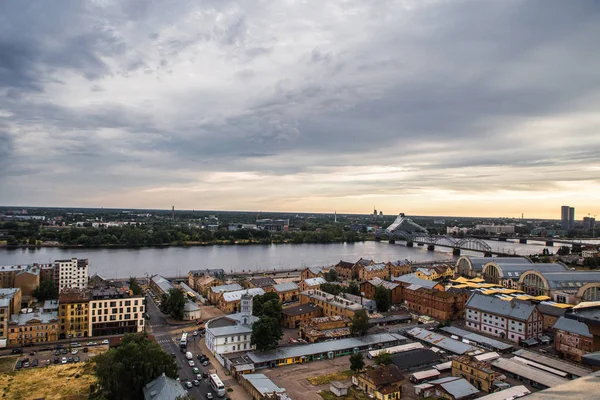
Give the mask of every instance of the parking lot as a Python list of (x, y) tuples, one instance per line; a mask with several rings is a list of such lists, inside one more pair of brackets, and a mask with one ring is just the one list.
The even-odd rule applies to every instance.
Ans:
[[(88, 342), (84, 343), (75, 343), (42, 348), (36, 351), (35, 350), (29, 351), (24, 350), (23, 353), (15, 353), (19, 355), (14, 367), (17, 371), (24, 368), (38, 368), (53, 365), (61, 365), (70, 363), (85, 362), (90, 358), (108, 349), (108, 344), (100, 342)], [(22, 349), (13, 349), (16, 352)]]

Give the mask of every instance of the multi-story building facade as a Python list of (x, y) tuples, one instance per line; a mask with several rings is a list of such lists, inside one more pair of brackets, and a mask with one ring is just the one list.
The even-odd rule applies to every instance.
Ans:
[(340, 261), (340, 262), (334, 266), (335, 271), (336, 270), (338, 277), (339, 280), (349, 280), (353, 279), (353, 268), (355, 264), (355, 263), (348, 262), (341, 260)]
[(408, 309), (418, 313), (427, 315), (439, 320), (444, 321), (462, 319), (464, 314), (465, 307), (465, 303), (468, 298), (468, 294), (461, 294), (418, 287), (410, 286), (404, 289), (404, 301)]
[(407, 260), (402, 261), (398, 260), (399, 261), (391, 261), (386, 263), (388, 267), (391, 277), (395, 277), (411, 273), (412, 269), (410, 262)]
[(466, 355), (457, 357), (452, 360), (452, 376), (464, 378), (480, 391), (487, 392), (492, 392), (494, 381), (497, 380), (500, 374), (494, 370), (492, 368), (488, 363), (478, 360), (473, 357)]
[(358, 280), (363, 281), (378, 278), (382, 279), (389, 278), (390, 274), (388, 265), (384, 263), (379, 263), (365, 266), (359, 265), (355, 270), (355, 276), (358, 276)]
[(554, 342), (554, 348), (563, 358), (580, 362), (583, 355), (595, 351), (594, 343), (594, 339), (588, 327), (585, 323), (572, 319), (568, 319), (564, 317), (560, 317), (553, 327), (555, 333)]
[(478, 331), (488, 335), (498, 337), (518, 343), (522, 340), (533, 338), (537, 338), (543, 334), (543, 318), (541, 314), (533, 304), (515, 299), (511, 301), (506, 301), (494, 296), (488, 296), (478, 293), (473, 293), (465, 305), (465, 326), (470, 329)]
[(564, 315), (567, 309), (562, 307), (557, 306), (548, 304), (541, 303), (537, 305), (538, 311), (542, 314), (543, 320), (543, 330), (547, 332), (552, 332), (553, 327), (560, 317)]
[(13, 314), (18, 314), (21, 308), (21, 290), (18, 288), (0, 288), (0, 340), (7, 339), (8, 331), (8, 324)]
[(321, 267), (307, 267), (301, 272), (300, 279), (302, 280), (319, 277), (324, 277), (324, 276), (328, 271)]
[(559, 303), (576, 304), (583, 302), (587, 302), (600, 301), (600, 271), (572, 271), (568, 270), (558, 271), (544, 271), (532, 269), (522, 274), (519, 279), (519, 284), (522, 290), (528, 294), (536, 296), (543, 295), (550, 297), (552, 301)]
[(311, 303), (307, 303), (282, 309), (280, 324), (284, 328), (296, 329), (300, 327), (300, 325), (313, 318), (323, 316), (323, 310), (321, 307)]
[(144, 330), (145, 319), (144, 317), (145, 311), (144, 296), (132, 296), (127, 292), (112, 288), (99, 289), (91, 290), (89, 305), (89, 315), (87, 331), (90, 336), (115, 335), (120, 334), (140, 332)]
[(41, 268), (36, 266), (30, 266), (30, 267), (21, 271), (15, 275), (14, 282), (14, 287), (17, 287), (21, 289), (23, 298), (28, 300), (32, 298), (34, 290), (39, 286), (40, 282), (40, 276)]
[(298, 301), (299, 293), (299, 288), (297, 284), (293, 282), (287, 282), (285, 283), (277, 284), (273, 286), (273, 292), (277, 293), (282, 303), (287, 303), (294, 302)]
[(227, 292), (223, 293), (218, 302), (218, 308), (226, 313), (236, 313), (240, 312), (241, 308), (241, 304), (242, 296), (248, 296), (252, 297), (265, 294), (265, 291), (261, 288), (252, 288), (231, 292)]
[(59, 297), (59, 339), (82, 337), (90, 336), (89, 327), (89, 305), (91, 294), (89, 290), (85, 289), (64, 288)]
[(15, 278), (18, 273), (28, 268), (28, 266), (15, 265), (13, 266), (0, 266), (0, 288), (15, 288)]
[(55, 260), (56, 270), (59, 293), (66, 289), (74, 288), (75, 289), (83, 289), (87, 288), (88, 278), (88, 259), (81, 259), (73, 258), (70, 260)]
[(299, 292), (308, 291), (306, 290), (315, 289), (319, 289), (321, 285), (327, 283), (327, 281), (322, 277), (318, 277), (314, 278), (309, 278), (302, 281), (298, 284), (299, 290)]
[(299, 325), (299, 336), (310, 343), (335, 339), (339, 339), (351, 336), (350, 328), (351, 319), (347, 317), (337, 316), (314, 317)]
[(374, 278), (370, 280), (362, 283), (361, 282), (360, 289), (366, 298), (370, 299), (374, 299), (376, 288), (381, 286), (391, 291), (392, 303), (397, 304), (403, 301), (402, 292), (402, 286), (398, 283), (391, 282), (384, 280), (380, 278)]
[(21, 313), (13, 316), (8, 324), (8, 345), (18, 345), (22, 346), (35, 343), (50, 342), (58, 340), (59, 325), (57, 312), (39, 312)]
[(276, 283), (272, 278), (268, 277), (263, 277), (259, 278), (255, 278), (251, 279), (247, 282), (247, 287), (252, 288), (262, 288), (265, 292), (269, 292), (273, 291), (273, 287)]
[(188, 275), (188, 284), (191, 288), (199, 293), (203, 296), (207, 296), (208, 291), (211, 287), (223, 285), (223, 281), (213, 276), (207, 275), (194, 275), (195, 271), (190, 271)]
[(211, 287), (208, 291), (208, 299), (211, 304), (218, 304), (223, 294), (229, 292), (233, 292), (243, 290), (242, 286), (236, 283), (237, 284), (231, 284), (216, 286)]
[(310, 290), (300, 293), (300, 304), (312, 303), (322, 308), (325, 316), (335, 316), (339, 315), (351, 318), (357, 311), (364, 309), (363, 305), (357, 302), (346, 299), (340, 296), (335, 296), (320, 290)]

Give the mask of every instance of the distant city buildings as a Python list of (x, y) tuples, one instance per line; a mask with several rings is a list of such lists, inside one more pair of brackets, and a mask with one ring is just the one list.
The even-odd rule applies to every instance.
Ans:
[(561, 228), (564, 230), (570, 230), (574, 229), (575, 223), (574, 224), (575, 218), (575, 209), (574, 207), (566, 206), (562, 206), (561, 209)]

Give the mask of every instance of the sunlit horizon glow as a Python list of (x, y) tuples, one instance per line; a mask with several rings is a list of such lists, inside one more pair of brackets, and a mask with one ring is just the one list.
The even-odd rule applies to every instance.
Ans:
[(47, 2), (4, 2), (0, 11), (0, 205), (67, 207), (274, 211), (366, 214), (375, 207), (388, 215), (404, 212), (411, 215), (535, 218), (559, 219), (561, 205), (576, 207), (576, 219), (600, 213), (600, 54), (596, 49), (600, 30), (600, 6), (593, 2), (529, 1), (494, 2), (464, 1), (296, 2), (278, 2), (105, 0), (61, 2), (61, 8)]

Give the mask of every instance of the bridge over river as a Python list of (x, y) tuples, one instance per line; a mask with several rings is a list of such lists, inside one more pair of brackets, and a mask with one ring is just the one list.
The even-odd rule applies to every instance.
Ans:
[(432, 235), (428, 234), (427, 230), (414, 222), (403, 213), (401, 213), (392, 224), (385, 229), (378, 230), (375, 234), (375, 240), (388, 240), (391, 244), (398, 240), (402, 240), (406, 242), (406, 247), (412, 247), (416, 244), (419, 246), (427, 246), (427, 250), (434, 251), (436, 246), (452, 248), (453, 255), (459, 256), (462, 250), (466, 250), (484, 253), (484, 256), (501, 255), (505, 255), (504, 253), (494, 252), (490, 246), (483, 239), (472, 237), (456, 238), (445, 235)]

